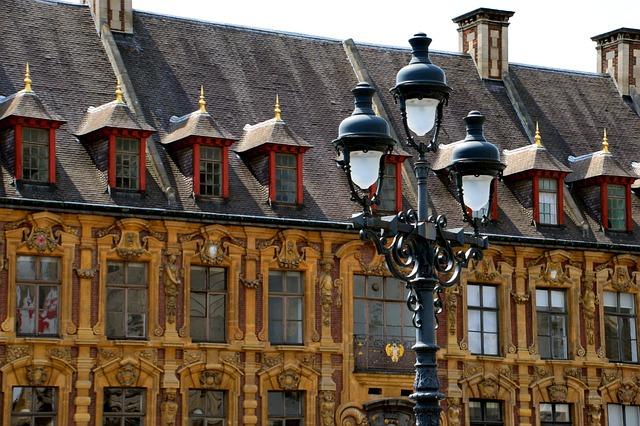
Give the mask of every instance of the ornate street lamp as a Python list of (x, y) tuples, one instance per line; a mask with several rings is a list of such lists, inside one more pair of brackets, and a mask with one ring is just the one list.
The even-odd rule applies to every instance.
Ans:
[[(443, 112), (450, 92), (444, 71), (429, 61), (428, 46), (432, 40), (420, 32), (410, 39), (412, 54), (411, 62), (397, 73), (396, 85), (391, 91), (399, 105), (408, 145), (417, 151), (418, 157), (414, 164), (418, 188), (418, 209), (400, 212), (393, 216), (375, 217), (371, 206), (378, 203), (380, 191), (384, 181), (384, 157), (392, 151), (395, 140), (391, 137), (388, 122), (375, 114), (372, 105), (374, 90), (368, 83), (359, 83), (353, 91), (355, 102), (354, 113), (340, 124), (337, 138), (333, 143), (339, 156), (338, 163), (347, 173), (352, 199), (362, 206), (363, 212), (352, 216), (353, 225), (360, 230), (361, 239), (374, 243), (379, 254), (384, 255), (388, 269), (397, 278), (406, 282), (408, 290), (407, 305), (413, 315), (413, 323), (416, 329), (416, 342), (413, 348), (416, 354), (414, 392), (410, 397), (415, 403), (414, 411), (417, 426), (438, 425), (440, 412), (439, 401), (445, 397), (440, 391), (437, 374), (435, 329), (437, 325), (436, 314), (443, 310), (439, 295), (443, 289), (458, 282), (461, 269), (472, 259), (479, 260), (482, 256), (481, 250), (488, 246), (487, 238), (479, 234), (477, 221), (468, 212), (468, 208), (476, 211), (489, 202), (491, 182), (504, 169), (497, 147), (486, 141), (482, 129), (484, 118), (479, 112), (473, 111), (466, 117), (467, 137), (455, 145), (449, 169), (456, 183), (464, 220), (474, 227), (473, 235), (466, 235), (462, 228), (447, 231), (447, 219), (442, 215), (436, 217), (428, 215), (428, 195), (427, 180), (429, 168), (425, 153), (439, 149), (437, 139)], [(416, 141), (413, 135), (424, 136), (433, 129), (432, 139), (426, 143)], [(369, 189), (377, 181), (376, 194), (370, 195)]]

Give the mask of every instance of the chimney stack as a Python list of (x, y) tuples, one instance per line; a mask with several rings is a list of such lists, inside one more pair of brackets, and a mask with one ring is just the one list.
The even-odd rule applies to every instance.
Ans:
[(133, 17), (132, 0), (89, 0), (90, 7), (95, 23), (96, 27), (100, 33), (104, 24), (108, 25), (112, 31), (127, 33), (133, 33)]
[(509, 11), (485, 8), (480, 8), (453, 18), (453, 22), (458, 24), (459, 42), (459, 48), (461, 52), (470, 54), (474, 60), (481, 78), (486, 79), (502, 79), (502, 75), (508, 70), (508, 31), (509, 19), (515, 12)]
[(622, 96), (632, 96), (640, 94), (640, 30), (628, 28), (622, 28), (592, 37), (591, 39), (597, 43), (597, 71), (601, 73), (609, 73), (615, 81), (619, 91)]

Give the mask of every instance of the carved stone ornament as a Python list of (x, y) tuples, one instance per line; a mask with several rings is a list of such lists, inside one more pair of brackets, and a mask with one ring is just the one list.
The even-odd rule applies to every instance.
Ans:
[(472, 274), (476, 275), (475, 276), (475, 280), (492, 282), (497, 280), (500, 276), (500, 274), (497, 270), (495, 266), (493, 258), (487, 257), (475, 262), (474, 260), (473, 265)]
[(481, 381), (478, 385), (480, 392), (481, 397), (487, 399), (496, 399), (498, 394), (499, 388), (499, 383), (495, 379), (491, 378), (486, 378)]
[(366, 414), (361, 410), (355, 407), (350, 407), (343, 411), (340, 417), (342, 421), (341, 426), (369, 426), (369, 422)]
[(536, 355), (538, 352), (537, 346), (536, 342), (534, 342), (528, 347), (528, 351), (530, 355)]
[(31, 350), (29, 346), (25, 345), (8, 345), (6, 351), (6, 363), (10, 363), (20, 358), (27, 357), (31, 355)]
[(155, 348), (146, 348), (148, 349), (144, 349), (137, 352), (138, 357), (146, 360), (154, 364), (158, 363), (157, 362), (158, 356), (158, 350)]
[(393, 363), (397, 363), (403, 356), (405, 352), (404, 346), (401, 344), (395, 343), (388, 343), (385, 347), (385, 352), (390, 359)]
[(503, 376), (511, 380), (513, 380), (513, 371), (510, 365), (503, 365), (499, 367), (498, 367), (496, 371), (498, 375)]
[(277, 353), (273, 355), (269, 355), (263, 353), (261, 362), (264, 369), (265, 368), (266, 369), (274, 367), (274, 366), (283, 364), (284, 360), (284, 354), (282, 353)]
[(290, 239), (286, 239), (282, 244), (282, 246), (278, 254), (277, 258), (279, 266), (284, 269), (295, 269), (299, 268), (300, 264), (305, 258), (299, 254), (297, 246), (296, 241)]
[(25, 239), (25, 243), (28, 248), (37, 250), (40, 254), (46, 251), (53, 252), (60, 243), (59, 230), (54, 234), (51, 227), (43, 228), (33, 226), (29, 234)]
[(123, 386), (132, 386), (136, 384), (139, 376), (139, 371), (138, 367), (132, 364), (125, 364), (119, 368), (118, 373), (117, 371), (116, 377), (119, 383)]
[(544, 366), (534, 366), (533, 371), (534, 369), (533, 376), (533, 383), (537, 382), (551, 375), (551, 372)]
[(284, 390), (297, 390), (300, 382), (300, 374), (292, 370), (285, 370), (279, 374), (277, 378), (280, 388)]
[(333, 267), (333, 260), (324, 260), (320, 262), (321, 268), (317, 281), (321, 297), (322, 319), (323, 325), (329, 327), (331, 324), (331, 314), (333, 306), (339, 307), (341, 304), (340, 298), (336, 299), (333, 295), (333, 290), (336, 286), (334, 282), (331, 274)]
[(183, 362), (186, 366), (187, 365), (202, 361), (204, 360), (204, 352), (200, 350), (185, 350), (183, 354)]
[(202, 262), (208, 265), (220, 265), (226, 260), (227, 256), (226, 252), (227, 248), (226, 244), (222, 243), (222, 241), (206, 241), (200, 248), (198, 254)]
[(595, 345), (595, 326), (596, 306), (598, 302), (597, 298), (593, 290), (589, 287), (587, 287), (580, 301), (583, 307), (583, 313), (585, 320), (585, 328), (588, 345)]
[(175, 426), (178, 410), (178, 406), (176, 394), (176, 389), (168, 389), (165, 394), (163, 401), (161, 404), (161, 410), (162, 426)]
[(335, 391), (324, 390), (326, 391), (320, 391), (320, 414), (321, 426), (335, 426), (335, 422), (334, 418), (335, 414)]
[(262, 284), (262, 274), (258, 272), (256, 279), (252, 280), (249, 280), (245, 278), (242, 274), (239, 276), (239, 280), (242, 285), (246, 288), (251, 289), (259, 289)]
[(103, 364), (121, 356), (120, 350), (116, 349), (109, 349), (101, 348), (99, 349), (98, 350), (98, 355), (99, 363)]
[(570, 283), (570, 278), (566, 272), (566, 268), (559, 262), (554, 261), (549, 259), (546, 264), (543, 271), (540, 276), (539, 279), (545, 283), (552, 286), (555, 285), (562, 285)]
[(461, 422), (460, 415), (461, 417), (462, 408), (460, 398), (454, 397), (452, 398), (447, 399), (448, 410), (447, 408), (448, 426), (460, 426)]
[(564, 374), (565, 378), (571, 377), (580, 381), (584, 382), (585, 380), (581, 368), (565, 368)]
[(166, 263), (162, 266), (165, 272), (165, 281), (164, 285), (165, 299), (165, 305), (166, 319), (168, 323), (173, 324), (176, 322), (177, 305), (177, 298), (181, 282), (181, 270), (178, 266), (178, 257), (174, 252), (167, 255)]
[(611, 286), (617, 291), (623, 292), (627, 291), (632, 288), (636, 287), (635, 283), (635, 279), (636, 271), (630, 276), (627, 266), (623, 265), (615, 265), (611, 278)]
[(361, 252), (357, 252), (354, 257), (359, 263), (362, 273), (366, 275), (376, 275), (380, 276), (389, 275), (389, 272), (385, 262), (384, 257), (380, 256), (376, 256), (370, 263), (366, 263)]
[(73, 362), (72, 352), (70, 347), (53, 347), (49, 349), (49, 355), (52, 357), (56, 358), (61, 359), (70, 364)]
[(457, 330), (457, 326), (456, 322), (457, 318), (457, 301), (459, 292), (452, 289), (448, 289), (446, 293), (446, 307), (448, 327), (450, 335), (456, 335)]
[(603, 359), (607, 358), (606, 357), (606, 352), (604, 347), (600, 347), (597, 351), (596, 353), (598, 357), (598, 358)]
[(577, 343), (576, 355), (579, 357), (585, 357), (586, 355), (586, 349), (579, 343)]
[(297, 357), (301, 364), (306, 366), (312, 369), (317, 370), (317, 362), (315, 353), (304, 353)]
[(26, 366), (26, 375), (30, 385), (35, 386), (40, 386), (44, 385), (48, 382), (50, 375), (47, 367), (41, 366)]
[(531, 293), (527, 292), (528, 293), (523, 293), (511, 292), (511, 295), (513, 299), (516, 304), (523, 304), (527, 303), (530, 299), (530, 297)]
[(484, 369), (482, 365), (480, 364), (466, 362), (464, 363), (463, 364), (463, 378), (467, 379), (476, 375), (484, 373)]
[(221, 356), (222, 361), (235, 367), (239, 369), (241, 369), (243, 364), (241, 358), (241, 354), (238, 352), (234, 352), (232, 353), (226, 354)]
[(587, 407), (587, 426), (601, 426), (601, 420), (602, 410), (600, 406), (593, 404), (589, 404)]
[(638, 392), (638, 387), (634, 383), (630, 382), (626, 382), (621, 384), (617, 391), (617, 395), (619, 402), (629, 405), (634, 403)]
[(80, 279), (93, 279), (98, 271), (98, 268), (74, 268), (75, 271), (77, 275)]
[(557, 384), (555, 383), (550, 386), (547, 389), (549, 396), (551, 402), (564, 402), (567, 400), (568, 388), (566, 384)]
[(213, 387), (220, 386), (223, 377), (221, 372), (213, 370), (204, 370), (199, 374), (199, 379), (202, 386), (207, 387)]
[(618, 370), (602, 370), (601, 377), (601, 386), (605, 386), (617, 380), (621, 377), (620, 371)]

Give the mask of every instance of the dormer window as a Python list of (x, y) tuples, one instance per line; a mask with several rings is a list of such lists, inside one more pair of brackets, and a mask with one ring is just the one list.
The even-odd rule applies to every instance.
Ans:
[(551, 178), (538, 178), (538, 199), (539, 223), (554, 225), (558, 224), (558, 180)]
[(612, 230), (623, 231), (627, 229), (626, 210), (627, 187), (621, 185), (607, 184), (607, 217), (608, 221), (607, 225), (608, 229)]
[[(380, 203), (376, 208), (382, 212), (396, 213), (402, 209), (402, 164), (409, 155), (395, 146), (393, 154), (385, 155), (384, 182), (380, 194)], [(376, 192), (376, 185), (371, 187), (371, 196)]]
[(275, 197), (273, 197), (278, 202), (294, 204), (298, 202), (298, 185), (297, 154), (279, 153), (275, 152)]
[(168, 148), (180, 170), (187, 179), (191, 178), (193, 195), (197, 199), (225, 199), (229, 197), (228, 171), (229, 167), (229, 148), (236, 140), (227, 132), (216, 123), (206, 109), (206, 103), (202, 85), (200, 89), (199, 109), (189, 114), (179, 117), (171, 117), (172, 131), (163, 138), (162, 143), (168, 146)]
[(12, 171), (17, 182), (54, 184), (56, 180), (55, 159), (55, 142), (56, 130), (65, 122), (49, 113), (40, 99), (32, 89), (29, 68), (28, 64), (24, 80), (24, 89), (0, 101), (0, 142), (3, 152), (8, 155), (9, 164), (14, 167)]
[(143, 193), (146, 189), (146, 147), (147, 139), (155, 130), (139, 119), (124, 101), (124, 96), (118, 80), (115, 93), (115, 100), (104, 105), (89, 108), (76, 134), (86, 147), (100, 171), (106, 173), (108, 191), (116, 190), (126, 192), (138, 191)]
[(139, 179), (141, 175), (140, 164), (140, 156), (141, 158), (140, 148), (141, 144), (139, 139), (118, 137), (116, 138), (115, 157), (116, 155), (115, 167), (115, 188), (130, 190), (135, 190), (139, 189)]
[(300, 206), (304, 203), (303, 171), (303, 155), (312, 146), (294, 133), (281, 118), (281, 110), (277, 95), (274, 111), (274, 118), (254, 125), (246, 125), (244, 134), (235, 151), (240, 155), (256, 178), (268, 191), (268, 204)]

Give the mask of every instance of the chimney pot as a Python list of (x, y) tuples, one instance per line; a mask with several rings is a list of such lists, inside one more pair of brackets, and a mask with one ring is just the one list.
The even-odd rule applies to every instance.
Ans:
[(592, 37), (591, 39), (597, 43), (597, 71), (601, 73), (609, 73), (615, 81), (619, 91), (622, 96), (632, 96), (640, 91), (640, 30), (629, 28), (621, 28)]

